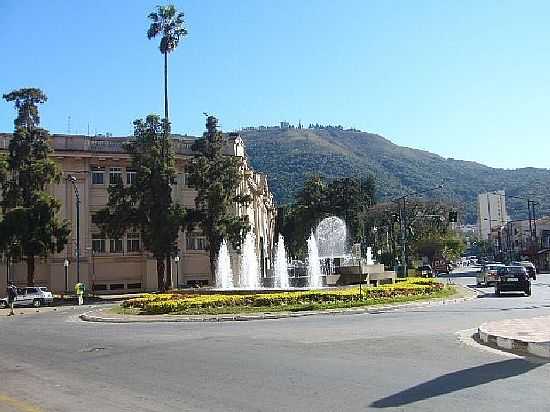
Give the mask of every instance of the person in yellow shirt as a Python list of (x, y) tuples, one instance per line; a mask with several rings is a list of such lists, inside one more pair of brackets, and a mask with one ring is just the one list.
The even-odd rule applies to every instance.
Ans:
[(79, 282), (75, 286), (75, 291), (77, 295), (78, 299), (78, 305), (83, 305), (83, 301), (84, 291), (85, 289), (84, 284)]

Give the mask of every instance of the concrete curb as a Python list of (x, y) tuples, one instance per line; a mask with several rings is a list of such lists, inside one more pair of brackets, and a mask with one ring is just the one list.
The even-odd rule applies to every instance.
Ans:
[(527, 354), (550, 359), (550, 345), (546, 343), (541, 343), (495, 335), (490, 333), (488, 329), (488, 323), (483, 323), (478, 329), (477, 338), (485, 345), (506, 350), (506, 351), (519, 352), (523, 354)]
[(246, 321), (276, 319), (294, 318), (318, 315), (338, 315), (353, 314), (376, 313), (407, 308), (418, 308), (430, 306), (459, 303), (475, 299), (478, 295), (478, 293), (468, 288), (463, 288), (472, 294), (469, 296), (458, 298), (452, 298), (440, 300), (431, 300), (389, 305), (375, 305), (363, 308), (335, 309), (331, 309), (320, 311), (285, 312), (243, 314), (209, 315), (191, 315), (187, 316), (179, 315), (152, 315), (148, 318), (143, 317), (150, 315), (110, 316), (102, 316), (103, 309), (91, 311), (82, 314), (78, 317), (84, 321), (91, 322), (114, 323), (147, 323), (168, 322), (172, 323), (177, 322), (213, 322), (236, 321)]

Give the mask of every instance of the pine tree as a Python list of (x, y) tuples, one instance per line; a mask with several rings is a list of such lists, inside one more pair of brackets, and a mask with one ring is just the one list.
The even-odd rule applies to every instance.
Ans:
[(198, 191), (195, 201), (195, 209), (190, 212), (190, 226), (199, 225), (207, 239), (208, 243), (211, 277), (215, 277), (215, 263), (217, 254), (223, 239), (228, 240), (236, 249), (249, 229), (247, 218), (236, 216), (235, 211), (239, 205), (246, 204), (251, 201), (250, 196), (239, 194), (239, 190), (244, 178), (242, 159), (232, 156), (225, 156), (224, 151), (224, 136), (217, 128), (217, 119), (213, 116), (208, 116), (206, 126), (207, 130), (201, 139), (194, 144), (193, 149), (198, 152), (188, 167), (189, 179), (189, 185)]
[(136, 180), (130, 185), (125, 187), (122, 181), (110, 187), (108, 205), (96, 215), (95, 219), (99, 227), (112, 238), (119, 238), (130, 229), (139, 231), (145, 249), (151, 253), (157, 262), (158, 289), (162, 291), (170, 286), (170, 279), (165, 277), (165, 258), (177, 252), (177, 239), (185, 218), (185, 210), (173, 200), (171, 185), (175, 184), (176, 175), (174, 154), (169, 140), (164, 137), (170, 133), (170, 125), (165, 119), (161, 121), (158, 115), (150, 115), (144, 120), (139, 119), (134, 122), (134, 140), (125, 146), (131, 157), (131, 165), (136, 174)]
[(0, 163), (0, 183), (2, 198), (0, 202), (3, 218), (0, 224), (0, 249), (14, 259), (25, 259), (27, 266), (27, 285), (34, 285), (36, 257), (46, 257), (51, 253), (60, 253), (67, 243), (70, 231), (68, 222), (59, 218), (60, 203), (46, 191), (47, 186), (60, 181), (61, 173), (56, 163), (48, 157), (52, 151), (48, 142), (48, 131), (39, 127), (40, 122), (38, 106), (46, 101), (47, 97), (41, 90), (32, 87), (13, 91), (2, 96), (8, 102), (13, 102), (18, 113), (14, 122), (15, 130), (9, 144), (8, 153)]

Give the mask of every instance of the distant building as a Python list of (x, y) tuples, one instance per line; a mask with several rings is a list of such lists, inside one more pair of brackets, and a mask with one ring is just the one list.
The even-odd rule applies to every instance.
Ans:
[(504, 190), (495, 192), (482, 193), (478, 195), (478, 225), (479, 234), (481, 239), (489, 239), (490, 234), (493, 229), (497, 229), (506, 224), (509, 220), (506, 208), (505, 194)]
[(290, 126), (289, 122), (280, 122), (280, 128), (282, 129), (286, 129), (290, 128)]

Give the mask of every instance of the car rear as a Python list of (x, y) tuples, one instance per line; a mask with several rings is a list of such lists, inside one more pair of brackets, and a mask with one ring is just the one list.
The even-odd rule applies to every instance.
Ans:
[(423, 277), (432, 277), (433, 275), (433, 271), (431, 267), (432, 266), (426, 265), (422, 265), (424, 266), (420, 266), (417, 270), (417, 275)]
[(520, 265), (526, 268), (528, 274), (531, 279), (536, 280), (536, 269), (535, 265), (531, 262), (527, 261), (523, 261), (519, 263), (521, 264)]
[(527, 296), (531, 295), (531, 285), (529, 276), (526, 270), (523, 266), (509, 266), (498, 269), (497, 280), (495, 284), (495, 293), (498, 297), (503, 292), (524, 292)]
[(488, 265), (486, 269), (485, 278), (485, 284), (488, 286), (492, 286), (496, 283), (498, 276), (498, 272), (499, 268), (505, 267), (502, 265)]
[(39, 293), (44, 304), (49, 305), (53, 303), (53, 296), (52, 292), (48, 291), (47, 288), (43, 287), (40, 287), (39, 289)]

